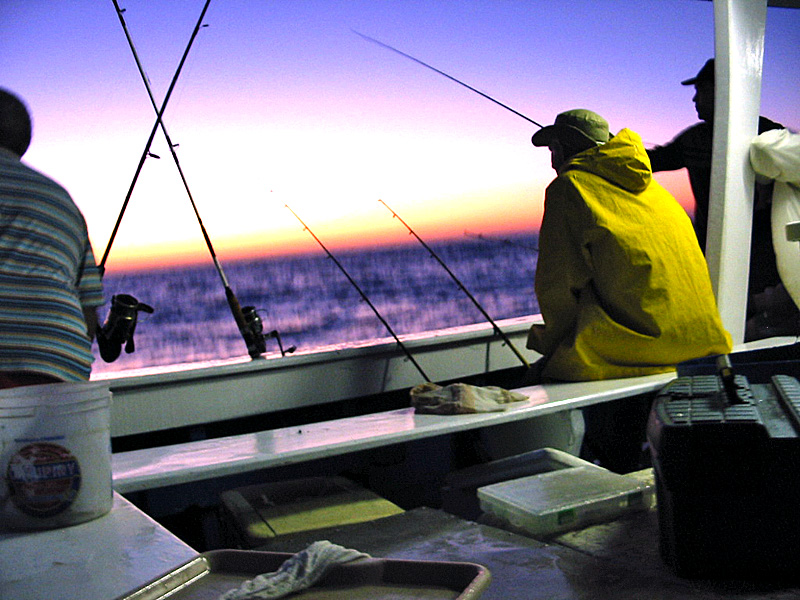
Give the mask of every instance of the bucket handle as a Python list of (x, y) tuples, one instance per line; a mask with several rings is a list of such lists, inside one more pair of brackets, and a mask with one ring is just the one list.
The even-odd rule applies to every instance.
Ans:
[(35, 417), (38, 412), (43, 410), (55, 415), (60, 415), (80, 413), (108, 407), (110, 404), (110, 394), (101, 398), (92, 398), (75, 402), (70, 402), (63, 404), (56, 403), (48, 404), (34, 404), (17, 407), (0, 407), (0, 419), (5, 418), (28, 418)]
[[(76, 402), (69, 403), (64, 405), (47, 405), (55, 414), (70, 414), (84, 412), (88, 412), (97, 409), (104, 408), (110, 405), (110, 393), (101, 398), (92, 398)], [(36, 408), (42, 408), (41, 406)]]
[(37, 407), (33, 406), (25, 406), (23, 407), (6, 407), (0, 408), (0, 419), (27, 418), (35, 416)]

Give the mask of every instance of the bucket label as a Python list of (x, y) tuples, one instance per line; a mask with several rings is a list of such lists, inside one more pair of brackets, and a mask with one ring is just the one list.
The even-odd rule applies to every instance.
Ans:
[(6, 475), (12, 502), (22, 512), (30, 516), (43, 518), (55, 516), (68, 509), (77, 496), (81, 482), (81, 476), (79, 463), (69, 450), (58, 444), (47, 442), (36, 442), (24, 446), (10, 458)]

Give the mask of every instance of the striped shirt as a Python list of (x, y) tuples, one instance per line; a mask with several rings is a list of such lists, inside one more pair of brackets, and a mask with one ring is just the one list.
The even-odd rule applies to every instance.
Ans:
[(101, 280), (89, 240), (85, 219), (66, 190), (49, 178), (22, 163), (17, 156), (0, 148), (0, 371), (25, 371), (50, 375), (65, 381), (89, 380), (93, 357), (82, 308), (96, 308), (104, 303)]

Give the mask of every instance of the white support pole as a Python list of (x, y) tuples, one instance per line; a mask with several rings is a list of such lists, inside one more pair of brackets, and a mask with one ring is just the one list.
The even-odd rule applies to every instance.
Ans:
[(754, 186), (754, 173), (749, 163), (749, 146), (758, 131), (767, 0), (714, 0), (715, 42), (715, 109), (708, 233), (706, 256), (722, 320), (736, 344), (744, 340)]

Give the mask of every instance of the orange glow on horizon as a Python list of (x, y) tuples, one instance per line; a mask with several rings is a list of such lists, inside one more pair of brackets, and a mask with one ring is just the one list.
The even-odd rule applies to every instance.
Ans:
[[(492, 236), (511, 235), (536, 232), (542, 219), (532, 211), (525, 215), (493, 215), (491, 219), (485, 214), (478, 214), (474, 218), (455, 221), (445, 212), (427, 211), (424, 218), (412, 218), (397, 211), (426, 243), (453, 240), (464, 237), (466, 231)], [(310, 229), (332, 253), (372, 247), (381, 247), (418, 242), (407, 229), (387, 212), (388, 218), (350, 223), (343, 219), (317, 224), (307, 223)], [(223, 266), (228, 261), (324, 252), (317, 242), (299, 224), (296, 230), (280, 230), (212, 240), (215, 253)], [(209, 248), (200, 240), (122, 247), (112, 250), (105, 271), (120, 272), (211, 263)]]
[[(426, 242), (458, 239), (467, 231), (494, 236), (536, 232), (540, 226), (543, 206), (543, 190), (524, 185), (517, 185), (498, 190), (490, 190), (407, 203), (386, 198), (385, 202)], [(346, 206), (338, 213), (329, 206), (318, 206), (310, 202), (294, 201), (291, 207), (331, 252), (416, 242), (407, 229), (377, 200), (360, 203), (355, 208)], [(209, 235), (216, 255), (223, 265), (226, 261), (320, 252), (324, 252), (312, 237), (282, 204), (274, 203), (270, 208), (268, 223), (270, 227), (233, 235), (222, 229), (216, 235), (213, 227), (209, 225)], [(124, 271), (201, 264), (211, 261), (210, 251), (197, 230), (193, 236), (161, 243), (146, 239), (127, 238), (118, 242), (109, 255), (106, 271)], [(99, 247), (95, 245), (96, 258), (100, 257)]]

